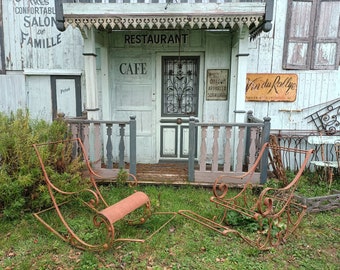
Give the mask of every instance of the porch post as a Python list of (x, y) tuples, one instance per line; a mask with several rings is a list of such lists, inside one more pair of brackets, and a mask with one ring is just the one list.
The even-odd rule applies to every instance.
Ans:
[(129, 170), (130, 174), (136, 175), (137, 171), (136, 173), (136, 116), (130, 116), (130, 156), (130, 168)]
[(84, 38), (84, 49), (83, 56), (84, 54), (85, 74), (86, 98), (86, 104), (87, 118), (91, 120), (98, 120), (99, 118), (98, 92), (97, 87), (96, 63), (95, 39), (95, 33), (92, 27), (91, 29), (83, 30), (82, 34)]
[(195, 162), (196, 138), (196, 134), (195, 129), (196, 131), (195, 124), (196, 120), (195, 117), (191, 116), (189, 119), (189, 144), (188, 163), (188, 181), (190, 182), (194, 182), (195, 180), (195, 168), (194, 170)]
[[(228, 119), (230, 123), (245, 123), (245, 93), (246, 85), (247, 65), (249, 53), (248, 52), (248, 47), (249, 31), (247, 27), (243, 27), (238, 31), (232, 39), (236, 41), (233, 43), (232, 50), (231, 71), (229, 107), (228, 115)], [(233, 132), (233, 135), (231, 139), (232, 145), (232, 152), (233, 168), (236, 168), (238, 159), (237, 146), (239, 142), (239, 136), (238, 132)]]
[[(95, 40), (95, 34), (93, 28), (82, 30), (82, 34), (84, 41), (84, 46), (83, 53), (84, 57), (85, 75), (85, 82), (86, 100), (85, 107), (87, 114), (87, 119), (92, 120), (99, 120), (99, 114), (97, 88), (96, 65)], [(95, 152), (94, 148), (96, 137), (94, 133), (93, 125), (90, 125), (89, 130), (89, 141), (90, 151), (89, 155), (91, 161), (94, 161)]]
[(245, 96), (246, 82), (247, 70), (248, 58), (249, 54), (248, 49), (249, 41), (248, 43), (249, 35), (249, 31), (247, 27), (243, 27), (236, 35), (235, 40), (235, 44), (233, 44), (232, 52), (231, 75), (230, 91), (229, 112), (229, 122), (239, 123), (243, 123), (245, 120)]
[[(266, 149), (261, 159), (260, 166), (260, 184), (265, 184), (268, 176), (268, 149)], [(271, 119), (270, 117), (265, 117), (264, 120), (264, 124), (262, 138), (261, 147), (262, 147), (264, 143), (269, 142), (270, 137)]]

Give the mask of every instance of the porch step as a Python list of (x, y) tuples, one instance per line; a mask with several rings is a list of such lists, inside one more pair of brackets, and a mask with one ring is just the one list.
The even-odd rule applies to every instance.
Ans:
[(188, 180), (188, 176), (187, 163), (160, 163), (156, 164), (137, 164), (137, 177), (138, 181), (142, 182), (163, 183), (185, 182)]
[[(137, 174), (136, 176), (140, 184), (164, 184), (180, 186), (181, 185), (190, 185), (199, 186), (212, 187), (213, 183), (211, 180), (207, 181), (197, 180), (193, 182), (188, 182), (188, 172), (187, 163), (181, 163), (175, 162), (173, 163), (144, 164), (137, 164)], [(117, 164), (114, 164), (114, 170), (103, 168), (97, 168), (93, 170), (102, 178), (95, 178), (98, 183), (106, 183), (111, 182), (111, 178), (116, 178), (119, 172)], [(242, 187), (242, 185), (235, 184), (231, 184), (231, 186), (238, 187)], [(125, 169), (128, 170), (129, 168), (129, 164), (125, 164)], [(198, 169), (198, 165), (196, 163), (195, 167), (196, 171)], [(206, 169), (210, 169), (208, 165)]]
[[(144, 164), (138, 163), (136, 167), (137, 175), (138, 182), (142, 183), (173, 184), (183, 184), (188, 182), (188, 166), (187, 162), (163, 162), (155, 164)], [(101, 170), (101, 175), (105, 175), (108, 173), (105, 173), (106, 169)], [(113, 164), (113, 169), (118, 169), (118, 164)], [(129, 168), (129, 163), (125, 164), (125, 169), (128, 170)]]

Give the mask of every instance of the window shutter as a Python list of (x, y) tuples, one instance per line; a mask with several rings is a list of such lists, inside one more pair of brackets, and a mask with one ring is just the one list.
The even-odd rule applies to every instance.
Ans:
[(318, 5), (317, 12), (318, 23), (316, 23), (315, 29), (313, 49), (314, 53), (312, 59), (312, 69), (337, 69), (339, 65), (340, 45), (340, 1), (329, 1), (321, 0)]
[(286, 34), (285, 39), (283, 61), (283, 68), (288, 69), (338, 69), (340, 62), (340, 0), (289, 0), (287, 15)]
[(286, 69), (309, 69), (310, 65), (311, 57), (312, 40), (313, 32), (313, 22), (315, 18), (315, 5), (313, 0), (289, 0), (289, 3), (287, 11), (287, 17), (286, 32), (284, 48), (283, 62), (283, 67)]

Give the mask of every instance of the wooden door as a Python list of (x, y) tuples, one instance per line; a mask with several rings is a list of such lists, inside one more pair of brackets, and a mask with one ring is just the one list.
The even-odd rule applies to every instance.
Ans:
[(183, 56), (179, 57), (171, 56), (162, 57), (162, 105), (160, 121), (160, 158), (164, 158), (179, 159), (188, 157), (189, 138), (188, 134), (189, 130), (188, 125), (190, 116), (198, 117), (199, 81), (199, 57), (195, 56)]

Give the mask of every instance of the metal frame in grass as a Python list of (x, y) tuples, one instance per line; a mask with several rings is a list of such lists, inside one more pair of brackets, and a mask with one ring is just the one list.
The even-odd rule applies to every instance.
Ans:
[[(133, 193), (129, 196), (111, 205), (108, 204), (102, 195), (96, 183), (95, 179), (102, 178), (100, 175), (96, 174), (92, 168), (83, 144), (79, 138), (65, 140), (33, 145), (39, 160), (41, 168), (43, 172), (45, 183), (51, 199), (52, 207), (33, 214), (44, 226), (64, 241), (78, 248), (85, 250), (107, 250), (116, 242), (120, 241), (131, 242), (144, 242), (149, 239), (158, 232), (165, 226), (175, 217), (177, 213), (169, 212), (153, 212), (151, 209), (151, 203), (148, 195), (143, 192), (139, 191)], [(79, 233), (72, 226), (70, 221), (66, 218), (61, 209), (64, 205), (75, 200), (81, 200), (82, 204), (92, 211), (93, 228), (90, 233), (99, 228), (103, 228), (103, 234), (100, 242), (96, 243), (87, 241), (87, 237), (81, 237)], [(143, 239), (127, 238), (115, 238), (115, 223), (121, 220), (126, 222), (130, 225), (143, 224), (153, 215), (170, 215), (169, 219), (153, 232)], [(54, 181), (55, 175), (62, 175), (67, 178), (64, 182), (71, 181), (75, 174), (81, 177), (82, 185), (72, 191), (62, 190)], [(56, 215), (61, 223), (63, 228), (59, 230), (45, 220), (42, 216), (42, 214), (51, 211), (55, 211)], [(138, 209), (144, 208), (140, 217), (133, 219), (126, 219), (128, 215)], [(136, 185), (137, 181), (136, 176), (130, 175), (132, 185)], [(72, 167), (73, 161), (76, 165), (68, 172), (68, 167)], [(87, 200), (82, 200), (83, 194), (87, 195)]]
[[(307, 207), (297, 202), (294, 198), (294, 192), (298, 186), (299, 180), (314, 150), (303, 150), (292, 148), (281, 147), (274, 143), (265, 143), (261, 149), (255, 163), (249, 171), (239, 176), (220, 176), (215, 180), (213, 188), (213, 195), (209, 200), (222, 209), (221, 218), (217, 221), (216, 217), (210, 218), (204, 217), (190, 210), (180, 210), (179, 214), (185, 217), (201, 224), (225, 236), (231, 233), (240, 237), (249, 244), (261, 250), (266, 250), (277, 246), (286, 242), (288, 237), (296, 230), (306, 212)], [(262, 156), (269, 154), (269, 163), (267, 167), (272, 166), (285, 184), (283, 188), (276, 188), (266, 187), (256, 196), (251, 180), (260, 163)], [(229, 226), (228, 217), (228, 211), (234, 211), (245, 218), (253, 221), (257, 225), (256, 233), (247, 233), (233, 226)], [(291, 182), (285, 177), (283, 160), (289, 158), (296, 158), (296, 155), (301, 155), (302, 163)], [(235, 182), (239, 181), (243, 183), (246, 182), (240, 192), (236, 194), (229, 191), (227, 182), (228, 178), (233, 178)]]

